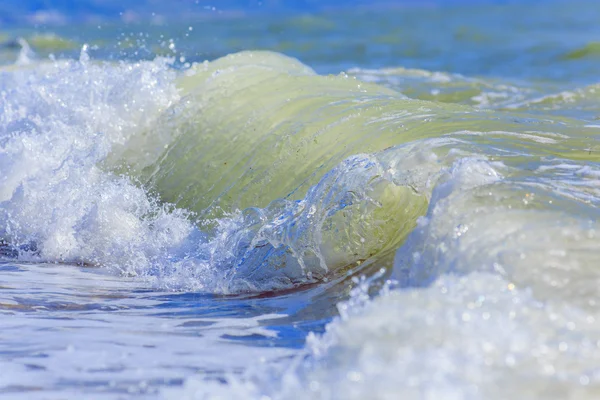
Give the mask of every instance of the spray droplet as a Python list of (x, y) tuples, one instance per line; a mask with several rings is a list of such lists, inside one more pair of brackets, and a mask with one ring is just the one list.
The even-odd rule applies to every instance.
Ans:
[(17, 42), (21, 47), (19, 54), (15, 63), (17, 65), (26, 65), (31, 63), (32, 59), (35, 59), (35, 54), (31, 48), (26, 40), (22, 38), (17, 38)]
[(81, 49), (79, 61), (83, 64), (87, 63), (90, 59), (88, 52), (89, 47), (88, 44), (84, 44)]

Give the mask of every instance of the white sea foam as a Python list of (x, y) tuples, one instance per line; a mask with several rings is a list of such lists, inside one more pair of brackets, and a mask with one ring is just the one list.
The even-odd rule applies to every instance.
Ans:
[(179, 98), (173, 83), (174, 73), (167, 68), (166, 61), (112, 65), (88, 62), (85, 57), (80, 61), (43, 63), (1, 72), (0, 155), (0, 236), (14, 247), (21, 249), (21, 258), (59, 262), (99, 264), (116, 268), (121, 271), (135, 273), (140, 266), (152, 264), (154, 259), (164, 258), (170, 248), (178, 247), (194, 228), (180, 211), (169, 211), (128, 179), (111, 173), (104, 164), (109, 154), (113, 156), (140, 132), (149, 127), (160, 113)]

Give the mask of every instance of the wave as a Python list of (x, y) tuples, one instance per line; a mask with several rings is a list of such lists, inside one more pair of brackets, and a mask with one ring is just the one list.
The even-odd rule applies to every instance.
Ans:
[(600, 42), (590, 42), (579, 48), (570, 51), (562, 55), (561, 58), (565, 60), (575, 60), (583, 58), (598, 58), (600, 55)]
[(362, 80), (379, 84), (389, 87), (402, 93), (411, 98), (423, 100), (447, 103), (456, 103), (468, 105), (479, 108), (491, 108), (498, 109), (504, 106), (525, 100), (540, 93), (535, 87), (525, 86), (499, 80), (468, 77), (459, 74), (398, 67), (399, 68), (369, 69), (353, 68), (348, 71), (349, 74)]
[[(297, 60), (272, 52), (241, 52), (176, 73), (165, 60), (135, 63), (104, 63), (91, 61), (83, 49), (80, 61), (45, 62), (4, 68), (2, 73), (1, 172), (0, 211), (4, 252), (25, 259), (108, 266), (122, 273), (141, 275), (165, 287), (228, 293), (282, 289), (332, 279), (368, 265), (390, 265), (393, 254), (426, 216), (445, 178), (459, 160), (478, 160), (491, 166), (489, 173), (547, 184), (532, 168), (550, 168), (559, 161), (571, 165), (596, 164), (596, 128), (587, 122), (554, 115), (539, 116), (412, 99), (391, 88), (345, 76), (320, 76)], [(552, 181), (564, 197), (580, 202), (594, 201), (595, 191), (583, 176), (576, 182)], [(465, 179), (477, 181), (479, 175), (466, 172)]]
[[(297, 60), (269, 52), (243, 52), (177, 72), (167, 59), (134, 63), (107, 63), (90, 60), (84, 49), (79, 60), (40, 62), (22, 56), (21, 63), (0, 70), (0, 257), (37, 262), (75, 263), (102, 267), (120, 274), (135, 275), (162, 289), (206, 292), (262, 294), (317, 282), (322, 288), (346, 286), (348, 276), (380, 270), (373, 280), (356, 280), (350, 300), (338, 304), (339, 314), (321, 335), (309, 334), (306, 348), (284, 368), (279, 364), (249, 370), (222, 383), (189, 378), (183, 388), (172, 388), (173, 398), (241, 397), (246, 398), (385, 398), (390, 396), (456, 398), (555, 397), (596, 398), (599, 306), (598, 281), (600, 173), (597, 124), (586, 116), (594, 114), (594, 85), (580, 89), (585, 100), (574, 105), (564, 98), (548, 103), (530, 100), (512, 109), (504, 103), (492, 106), (414, 99), (384, 81), (366, 82), (348, 75), (320, 76)], [(372, 285), (385, 287), (375, 299)], [(426, 77), (426, 84), (435, 89), (436, 78)], [(581, 103), (589, 105), (583, 114), (575, 112)]]
[(529, 82), (504, 80), (476, 77), (467, 77), (463, 75), (415, 69), (400, 68), (366, 69), (355, 68), (348, 71), (352, 76), (365, 81), (379, 84), (400, 92), (411, 98), (439, 102), (465, 104), (476, 108), (549, 115), (559, 115), (591, 121), (598, 120), (598, 83), (580, 87), (574, 87), (547, 82)]

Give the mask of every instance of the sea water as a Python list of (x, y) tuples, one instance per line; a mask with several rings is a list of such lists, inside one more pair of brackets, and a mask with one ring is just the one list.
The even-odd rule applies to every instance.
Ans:
[(230, 13), (211, 8), (206, 14), (136, 21), (94, 20), (78, 25), (13, 25), (4, 29), (0, 85), (0, 397), (21, 399), (104, 398), (227, 399), (231, 398), (282, 399), (413, 398), (417, 399), (596, 398), (600, 395), (600, 291), (598, 206), (600, 201), (598, 47), (600, 8), (593, 2), (526, 2), (508, 4), (471, 2), (329, 8), (308, 13)]

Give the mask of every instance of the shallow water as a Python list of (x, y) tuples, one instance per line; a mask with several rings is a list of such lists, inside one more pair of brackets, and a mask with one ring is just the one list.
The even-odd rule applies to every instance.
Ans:
[(66, 398), (84, 395), (95, 398), (158, 397), (163, 387), (178, 386), (190, 375), (201, 376), (210, 381), (220, 382), (226, 374), (236, 374), (253, 364), (275, 364), (287, 362), (303, 344), (304, 336), (328, 320), (332, 314), (329, 303), (334, 300), (317, 291), (272, 297), (241, 296), (225, 297), (202, 293), (179, 293), (152, 290), (139, 281), (84, 267), (49, 264), (19, 264), (13, 262), (2, 264), (2, 376), (2, 393), (11, 398)]
[(341, 8), (312, 14), (227, 15), (138, 24), (110, 21), (81, 26), (9, 27), (0, 57), (0, 375), (0, 395), (12, 398), (388, 398), (481, 399), (494, 398), (597, 398), (600, 379), (600, 319), (598, 221), (600, 193), (598, 154), (598, 8), (584, 2), (407, 6), (370, 10)]

